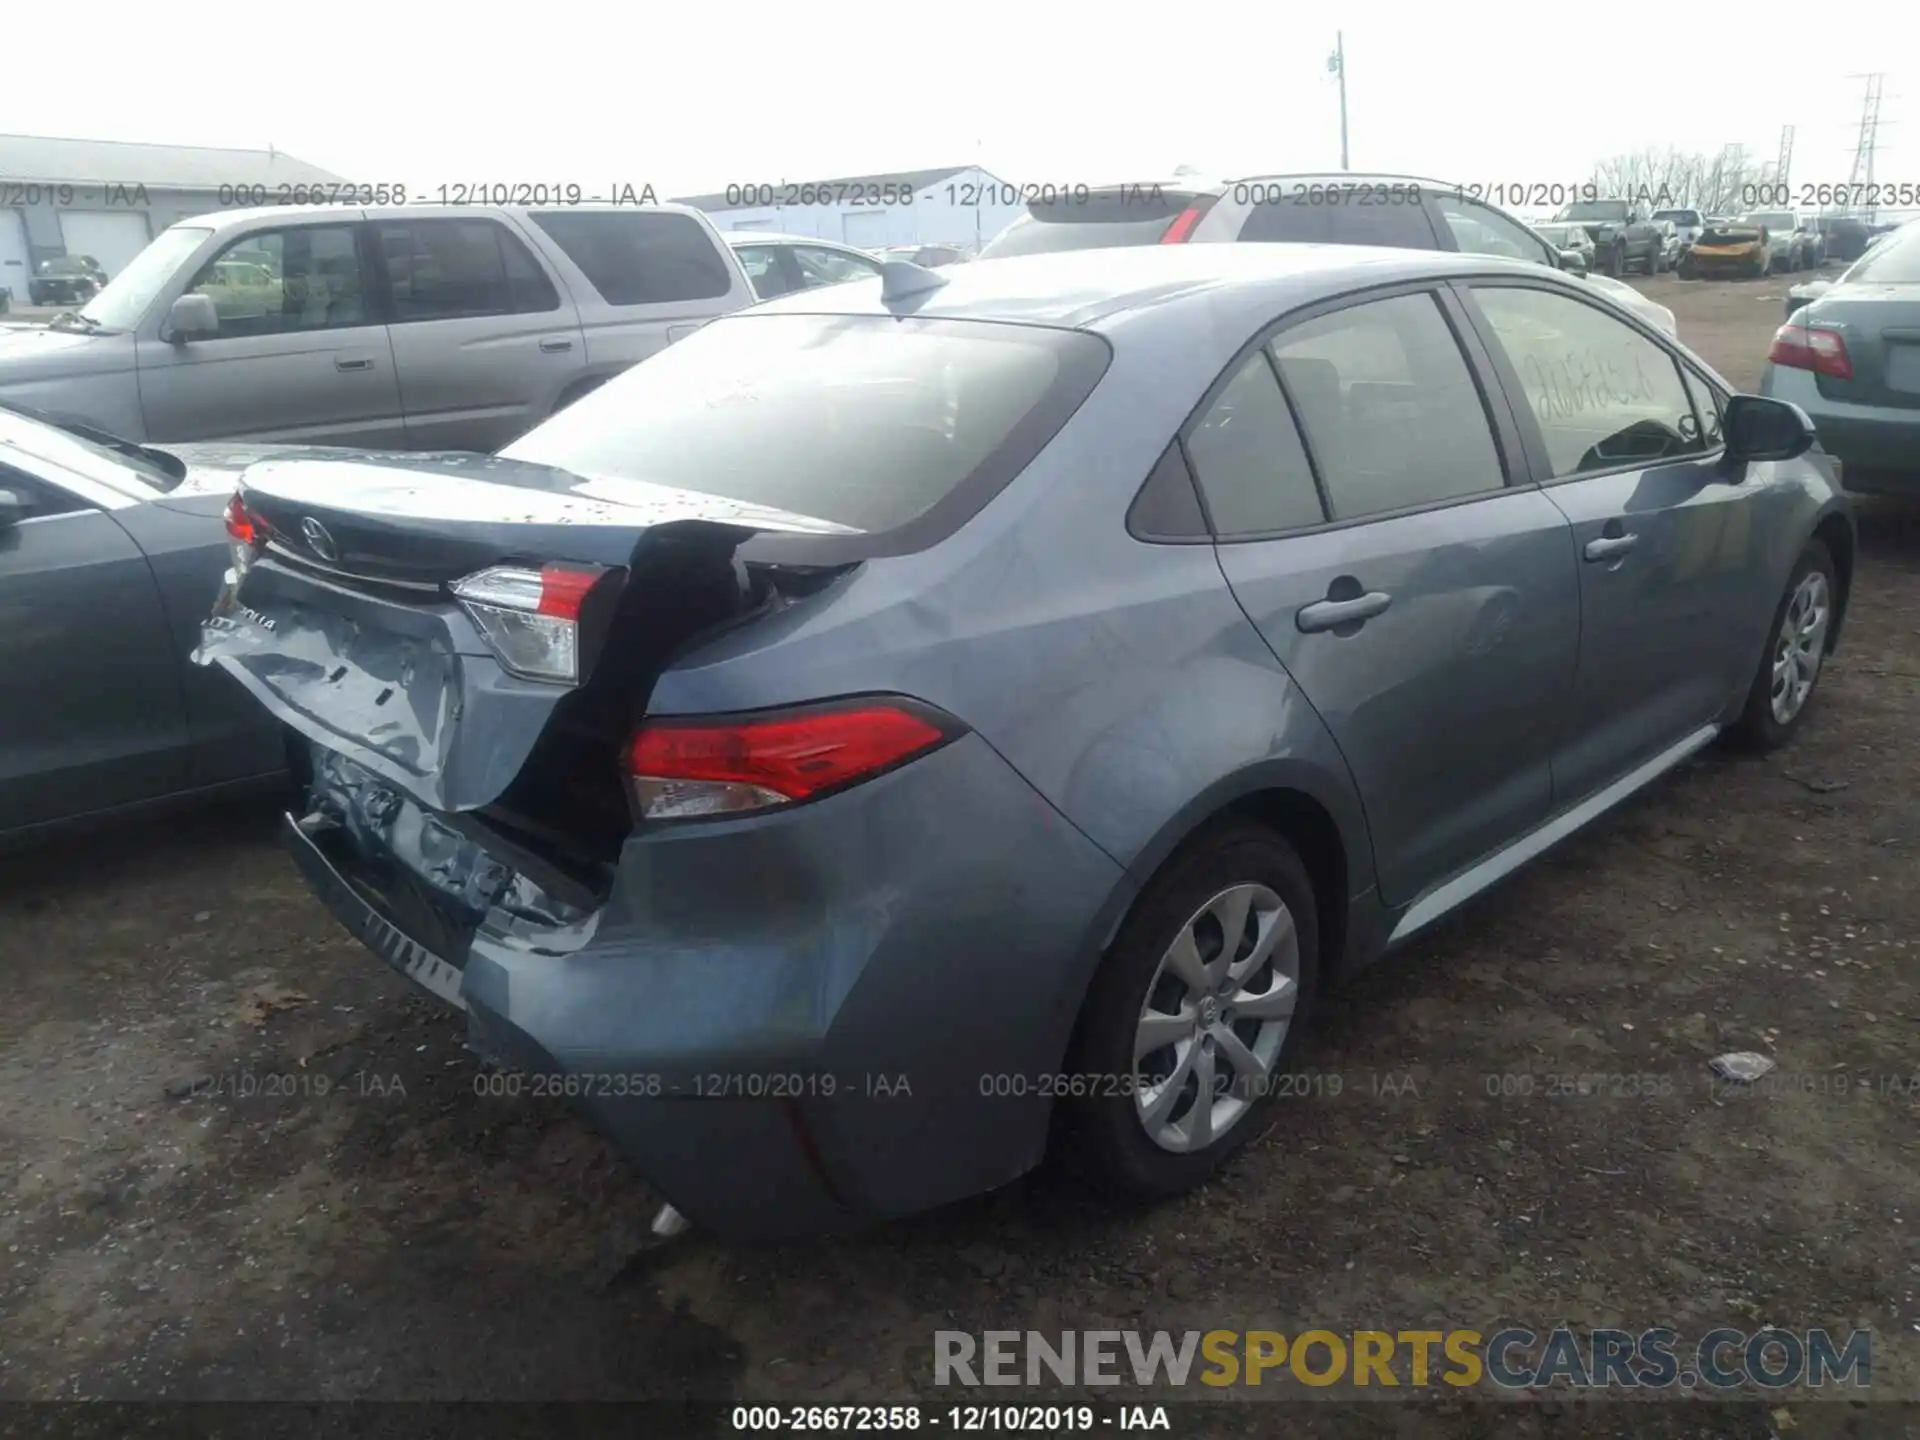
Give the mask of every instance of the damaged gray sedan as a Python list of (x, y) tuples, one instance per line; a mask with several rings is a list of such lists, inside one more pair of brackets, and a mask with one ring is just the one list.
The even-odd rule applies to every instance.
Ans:
[(314, 746), (310, 795), (285, 826), (292, 853), (333, 912), (389, 963), (463, 1014), (470, 1043), (494, 1062), (555, 1077), (685, 1217), (733, 1236), (778, 1235), (915, 1211), (1007, 1183), (1059, 1141), (1112, 1192), (1165, 1197), (1199, 1185), (1258, 1130), (1320, 986), (1384, 954), (1717, 738), (1776, 747), (1797, 730), (1840, 630), (1853, 570), (1854, 522), (1803, 413), (1731, 389), (1678, 343), (1556, 271), (1482, 256), (1281, 245), (1141, 247), (886, 272), (721, 319), (557, 415), (496, 457), (271, 460), (248, 469), (227, 514), (235, 562), (199, 650)]

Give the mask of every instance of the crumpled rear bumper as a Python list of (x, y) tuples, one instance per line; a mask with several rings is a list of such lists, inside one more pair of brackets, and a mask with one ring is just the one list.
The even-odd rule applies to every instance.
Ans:
[[(288, 844), (335, 916), (394, 967), (465, 1008), (470, 1044), (491, 1061), (540, 1076), (599, 1125), (665, 1197), (696, 1224), (734, 1238), (779, 1237), (916, 1211), (1010, 1182), (1042, 1157), (1051, 1109), (1047, 1079), (1058, 1067), (1093, 966), (1134, 889), (1123, 870), (1048, 804), (979, 736), (969, 735), (914, 763), (837, 796), (762, 817), (642, 828), (629, 840), (611, 893), (599, 911), (569, 923), (499, 904), (478, 924), (461, 964), (449, 964), (368, 901), (316, 836), (289, 817)], [(440, 966), (460, 975), (450, 997)]]

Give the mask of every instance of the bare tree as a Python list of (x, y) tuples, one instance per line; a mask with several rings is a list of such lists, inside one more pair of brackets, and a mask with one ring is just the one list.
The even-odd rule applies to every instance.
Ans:
[(1651, 147), (1602, 160), (1594, 167), (1593, 180), (1602, 195), (1649, 201), (1660, 208), (1687, 206), (1709, 214), (1739, 213), (1765, 202), (1765, 192), (1758, 189), (1767, 176), (1767, 168), (1748, 155), (1744, 146), (1731, 145), (1714, 154)]

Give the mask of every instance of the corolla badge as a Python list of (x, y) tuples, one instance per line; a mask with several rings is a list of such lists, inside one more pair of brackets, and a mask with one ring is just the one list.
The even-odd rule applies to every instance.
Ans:
[(323, 561), (334, 562), (339, 558), (337, 548), (332, 536), (316, 518), (308, 517), (301, 522), (301, 532), (310, 549)]

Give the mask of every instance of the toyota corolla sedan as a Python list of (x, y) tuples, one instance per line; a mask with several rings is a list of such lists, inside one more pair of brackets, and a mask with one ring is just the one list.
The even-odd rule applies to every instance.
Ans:
[(477, 469), (416, 457), (266, 462), (246, 471), (228, 513), (236, 560), (198, 651), (312, 741), (313, 783), (285, 838), (314, 889), (375, 953), (461, 1014), (471, 1044), (498, 1063), (547, 1075), (612, 1134), (671, 1204), (656, 1223), (766, 1236), (902, 1214), (1005, 1184), (1060, 1144), (1113, 1193), (1158, 1198), (1195, 1187), (1256, 1133), (1317, 997), (1716, 740), (1777, 747), (1801, 727), (1845, 614), (1856, 554), (1853, 518), (1803, 412), (1732, 390), (1694, 355), (1555, 270), (1482, 256), (1335, 246), (1207, 245), (1076, 251), (926, 271), (910, 264), (723, 318), (567, 409)]

